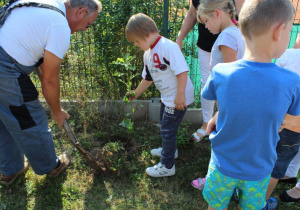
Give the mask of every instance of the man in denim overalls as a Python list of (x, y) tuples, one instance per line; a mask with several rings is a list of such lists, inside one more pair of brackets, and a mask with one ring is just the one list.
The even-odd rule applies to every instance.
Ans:
[(67, 0), (64, 2), (61, 0), (54, 0), (50, 1), (46, 0), (20, 0), (12, 3), (9, 8), (11, 8), (21, 3), (31, 2), (42, 3), (37, 6), (25, 6), (13, 8), (0, 29), (0, 160), (1, 184), (11, 185), (17, 177), (28, 169), (29, 165), (27, 161), (24, 161), (25, 154), (35, 173), (39, 175), (47, 174), (55, 177), (69, 164), (70, 160), (69, 156), (65, 153), (59, 156), (56, 155), (54, 145), (45, 110), (38, 99), (38, 93), (28, 75), (34, 70), (39, 69), (37, 72), (41, 81), (43, 94), (51, 110), (52, 117), (57, 124), (61, 127), (63, 123), (70, 116), (60, 107), (60, 99), (59, 72), (62, 59), (69, 46), (71, 34), (77, 31), (85, 31), (96, 19), (101, 8), (101, 3), (97, 0)]

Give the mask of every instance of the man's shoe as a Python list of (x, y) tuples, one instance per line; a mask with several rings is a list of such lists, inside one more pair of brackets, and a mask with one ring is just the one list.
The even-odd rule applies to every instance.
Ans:
[(14, 183), (14, 182), (18, 177), (20, 175), (27, 172), (29, 168), (30, 165), (27, 159), (25, 159), (24, 162), (24, 168), (17, 173), (13, 175), (9, 176), (3, 175), (1, 175), (1, 179), (0, 183), (3, 185), (9, 186), (10, 185)]
[(167, 169), (164, 164), (159, 163), (158, 164), (152, 167), (148, 167), (146, 170), (146, 172), (149, 176), (154, 177), (160, 177), (171, 176), (175, 174), (175, 163), (171, 169)]
[(48, 175), (52, 177), (56, 177), (57, 176), (69, 165), (70, 161), (70, 155), (68, 153), (64, 153), (62, 154), (58, 157), (60, 162), (60, 165), (47, 174)]
[[(162, 147), (158, 147), (160, 148), (152, 149), (151, 151), (151, 155), (154, 156), (161, 157)], [(174, 156), (175, 160), (178, 156), (178, 150), (177, 148)]]

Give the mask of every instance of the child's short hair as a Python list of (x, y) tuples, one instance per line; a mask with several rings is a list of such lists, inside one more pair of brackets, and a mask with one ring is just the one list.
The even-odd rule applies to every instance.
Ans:
[(132, 40), (133, 42), (136, 37), (143, 39), (144, 39), (153, 33), (159, 33), (158, 29), (153, 19), (146, 15), (142, 13), (138, 13), (130, 17), (125, 29), (125, 33), (127, 40), (131, 42)]
[(200, 17), (200, 15), (204, 15), (202, 14), (209, 16), (215, 9), (219, 9), (224, 11), (225, 12), (229, 13), (232, 20), (236, 18), (236, 13), (237, 15), (235, 4), (233, 0), (201, 0), (197, 10), (197, 20), (201, 23), (203, 23)]
[(284, 24), (291, 20), (293, 20), (295, 12), (295, 8), (290, 0), (247, 0), (244, 4), (239, 15), (239, 22), (242, 34), (246, 37), (251, 40), (252, 36), (257, 36), (263, 34), (269, 30), (271, 26), (277, 23)]

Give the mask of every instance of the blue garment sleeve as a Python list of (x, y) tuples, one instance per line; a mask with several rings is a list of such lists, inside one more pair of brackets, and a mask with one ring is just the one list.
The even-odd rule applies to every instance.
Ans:
[(211, 73), (207, 81), (202, 93), (202, 97), (207, 100), (217, 100), (215, 86), (214, 86), (215, 74), (214, 68), (211, 72)]
[(300, 77), (299, 77), (297, 85), (295, 88), (292, 100), (291, 106), (290, 106), (288, 111), (287, 113), (291, 115), (297, 116), (300, 115)]

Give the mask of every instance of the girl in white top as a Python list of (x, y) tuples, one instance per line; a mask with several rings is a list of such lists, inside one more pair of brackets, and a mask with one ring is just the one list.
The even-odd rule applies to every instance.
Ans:
[[(201, 0), (197, 13), (197, 18), (199, 22), (203, 23), (208, 30), (214, 34), (219, 34), (219, 35), (212, 48), (211, 55), (211, 70), (217, 63), (223, 63), (235, 61), (242, 58), (244, 54), (245, 48), (245, 44), (240, 31), (236, 18), (236, 8), (233, 0)], [(196, 142), (200, 142), (207, 133), (203, 128), (206, 128), (208, 120), (204, 120), (203, 124), (202, 129), (198, 129), (193, 135)], [(208, 112), (212, 113), (214, 102), (211, 106), (206, 108), (202, 107), (202, 113)]]
[[(211, 33), (216, 34), (220, 33), (212, 48), (211, 55), (211, 69), (219, 63), (223, 63), (232, 62), (242, 58), (244, 56), (245, 48), (245, 43), (239, 28), (238, 27), (238, 23), (236, 19), (236, 9), (233, 0), (201, 0), (197, 13), (197, 18), (199, 22), (205, 24), (205, 26)], [(192, 181), (192, 186), (198, 189), (202, 190), (205, 182), (205, 178), (199, 178)], [(200, 128), (194, 134), (194, 140), (198, 142), (205, 136), (208, 134)], [(213, 106), (209, 108), (213, 109)], [(205, 112), (207, 110), (201, 110)]]

